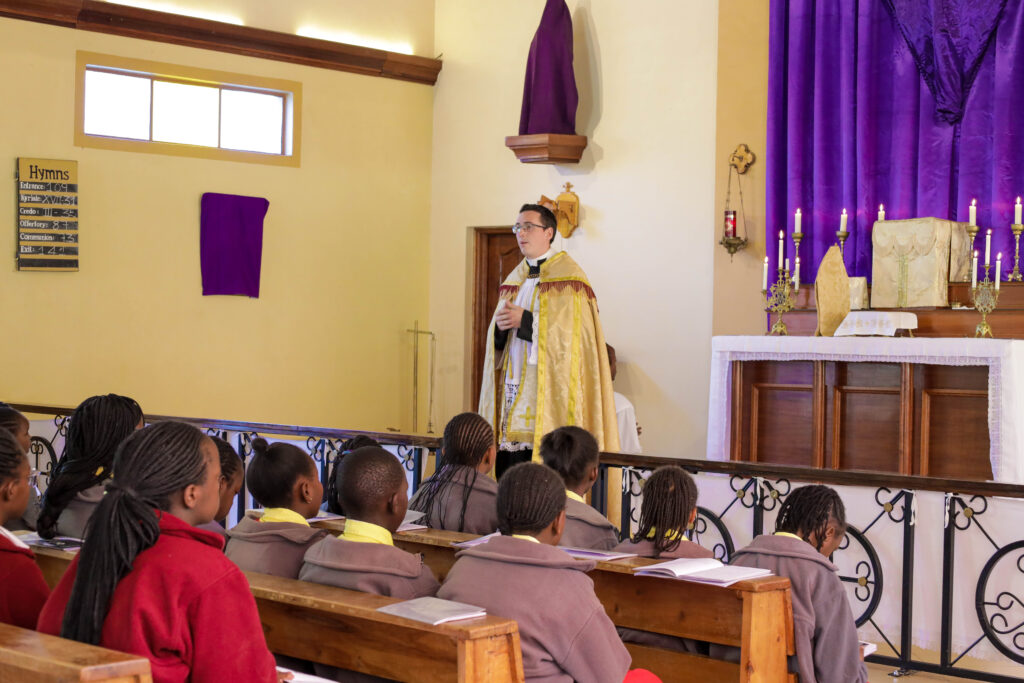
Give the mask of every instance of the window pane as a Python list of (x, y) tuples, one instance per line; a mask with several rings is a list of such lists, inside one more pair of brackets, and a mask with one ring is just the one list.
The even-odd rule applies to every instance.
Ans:
[(156, 80), (153, 84), (153, 141), (159, 141), (218, 147), (218, 88), (167, 82)]
[(222, 124), (221, 147), (227, 149), (261, 152), (275, 154), (283, 154), (282, 145), (283, 113), (283, 97), (279, 95), (225, 89), (221, 91), (222, 95)]
[(87, 70), (85, 76), (84, 133), (94, 135), (149, 140), (150, 91), (150, 78)]

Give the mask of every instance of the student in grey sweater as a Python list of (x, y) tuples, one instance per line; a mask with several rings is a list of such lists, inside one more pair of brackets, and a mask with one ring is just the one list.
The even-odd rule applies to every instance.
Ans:
[(297, 578), (307, 549), (327, 535), (325, 530), (311, 528), (306, 520), (317, 514), (324, 493), (313, 459), (301, 449), (291, 444), (281, 443), (268, 444), (264, 439), (258, 438), (253, 441), (254, 454), (246, 475), (246, 483), (255, 500), (266, 508), (261, 515), (247, 516), (237, 525), (227, 532), (228, 538), (225, 553), (241, 570), (264, 573), (293, 579)]
[(478, 414), (467, 412), (458, 415), (451, 419), (445, 428), (436, 472), (420, 486), (409, 505), (409, 509), (426, 513), (423, 523), (432, 528), (483, 535), (493, 533), (497, 528), (496, 498), (498, 485), (488, 474), (493, 468), (496, 456), (495, 437), (490, 424)]
[(460, 551), (437, 597), (484, 607), (490, 613), (518, 621), (524, 672), (527, 681), (549, 683), (584, 681), (591, 683), (621, 683), (632, 660), (594, 591), (592, 580), (586, 574), (596, 563), (574, 559), (556, 547), (565, 526), (565, 495), (563, 482), (553, 471), (535, 463), (522, 463), (507, 470), (500, 481), (497, 501), (500, 535), (484, 544)]
[[(790, 578), (797, 666), (801, 683), (867, 683), (867, 674), (860, 648), (854, 619), (837, 569), (828, 559), (839, 546), (846, 532), (845, 505), (833, 489), (820, 485), (810, 485), (793, 490), (781, 507), (776, 522), (776, 534), (758, 536), (750, 544), (733, 555), (730, 564), (770, 569), (774, 575)], [(736, 659), (738, 654), (720, 646), (712, 646), (711, 655)]]
[(612, 550), (619, 542), (619, 530), (603, 515), (585, 502), (584, 497), (592, 488), (598, 477), (599, 465), (599, 453), (597, 441), (588, 431), (575, 426), (568, 426), (555, 429), (544, 436), (540, 445), (540, 453), (542, 461), (561, 476), (566, 490), (566, 526), (560, 542), (562, 546), (601, 550)]

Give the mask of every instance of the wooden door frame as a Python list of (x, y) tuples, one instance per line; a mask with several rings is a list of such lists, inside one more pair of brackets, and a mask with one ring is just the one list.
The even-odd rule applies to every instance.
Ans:
[(473, 259), (472, 290), (470, 353), (471, 364), (467, 373), (472, 388), (467, 399), (471, 410), (476, 411), (482, 377), (484, 359), (477, 344), (478, 335), (486, 333), (486, 326), (481, 330), (481, 321), (489, 319), (490, 311), (485, 310), (488, 291), (491, 285), (485, 282), (482, 275), (486, 270), (487, 261), (486, 236), (504, 234), (511, 231), (511, 225), (505, 226), (481, 226), (471, 228), (473, 236)]

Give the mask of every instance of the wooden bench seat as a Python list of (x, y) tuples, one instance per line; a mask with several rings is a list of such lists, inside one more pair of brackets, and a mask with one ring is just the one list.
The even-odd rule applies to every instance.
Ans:
[(0, 623), (0, 681), (15, 683), (22, 681), (36, 683), (69, 683), (73, 681), (117, 683), (148, 683), (152, 681), (149, 661), (143, 658), (36, 632), (31, 630)]

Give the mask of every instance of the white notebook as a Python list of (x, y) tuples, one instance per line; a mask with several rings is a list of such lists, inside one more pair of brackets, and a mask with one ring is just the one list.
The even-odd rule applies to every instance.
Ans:
[(863, 656), (866, 657), (876, 652), (877, 650), (877, 645), (866, 641), (859, 641), (860, 646), (863, 650)]
[(419, 522), (425, 515), (425, 513), (408, 509), (401, 525), (397, 528), (397, 532), (413, 531), (418, 530), (424, 530), (428, 528), (428, 526)]
[(437, 625), (454, 621), (485, 616), (486, 610), (480, 607), (433, 597), (422, 597), (381, 607), (377, 611), (433, 625)]
[(771, 571), (766, 569), (727, 565), (717, 560), (709, 558), (681, 558), (634, 569), (636, 575), (658, 576), (723, 586), (727, 586), (737, 582), (771, 575)]
[(468, 548), (488, 542), (491, 539), (500, 535), (500, 532), (494, 532), (487, 535), (481, 536), (464, 541), (451, 543), (455, 547), (464, 548)]

